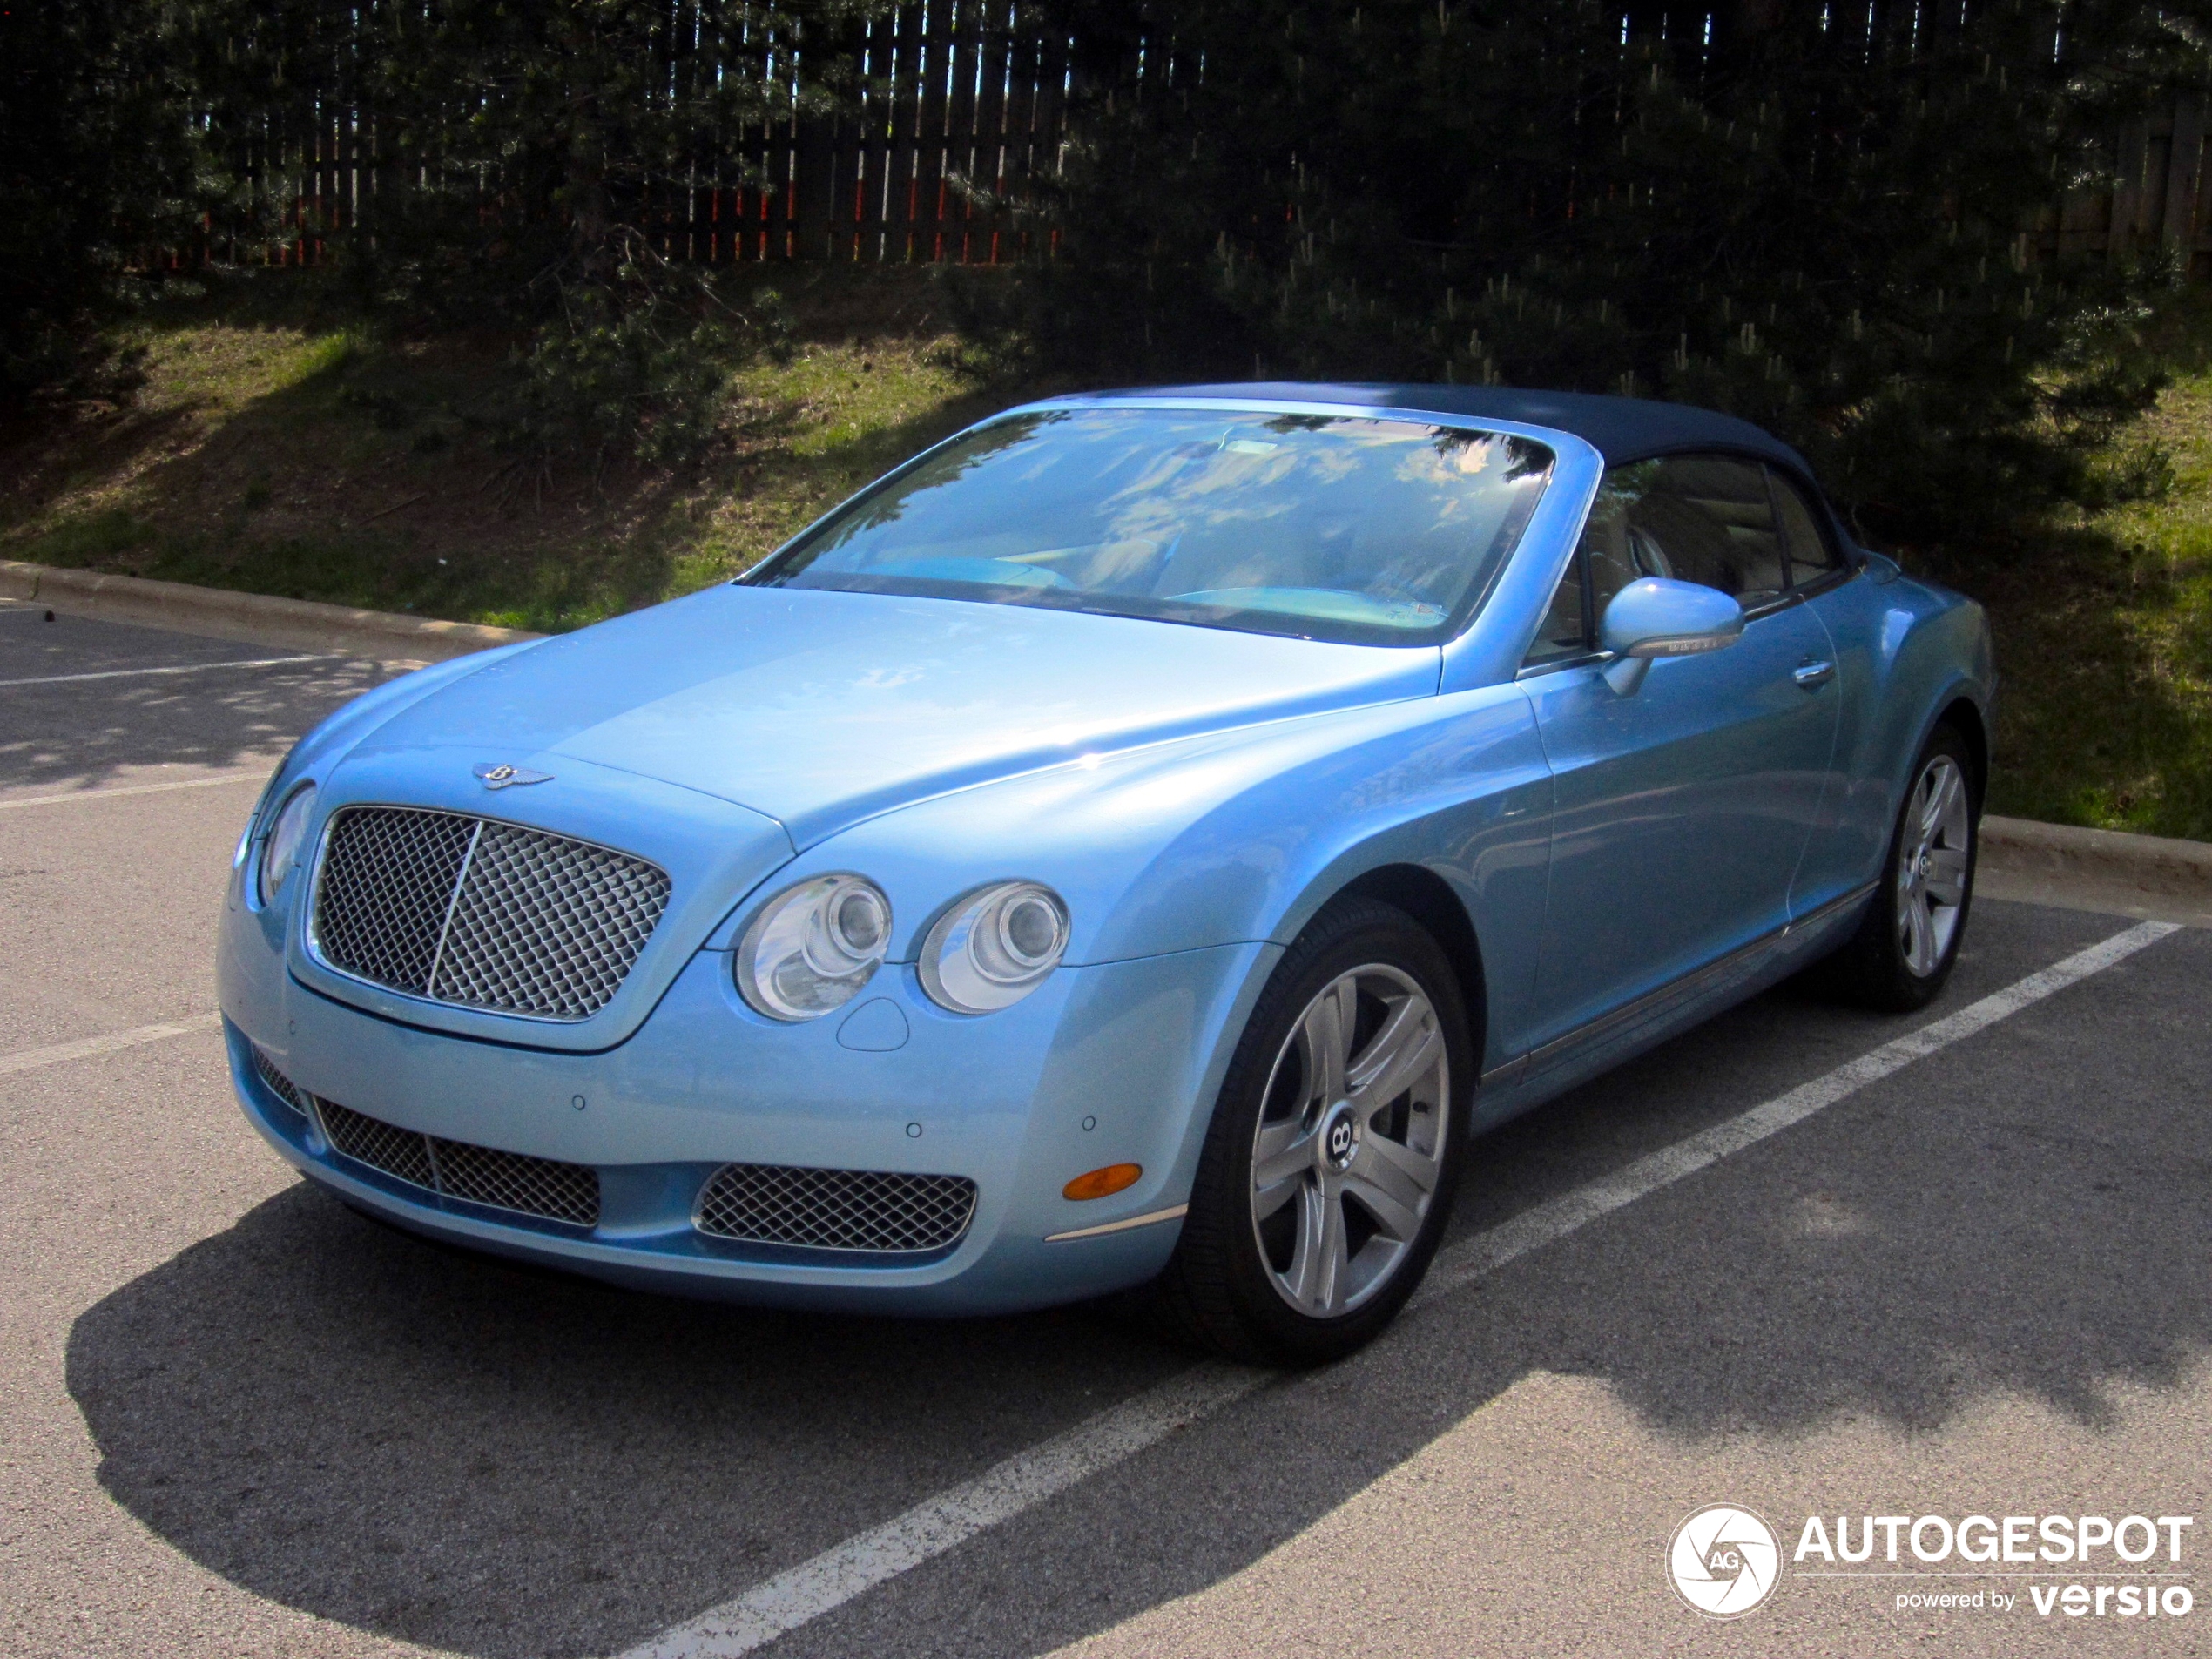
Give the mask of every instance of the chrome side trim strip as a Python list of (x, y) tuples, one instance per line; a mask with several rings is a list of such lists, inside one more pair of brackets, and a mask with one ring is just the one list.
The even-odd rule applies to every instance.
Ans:
[(1488, 1089), (1512, 1085), (1519, 1081), (1519, 1076), (1527, 1064), (1527, 1055), (1510, 1060), (1482, 1074), (1478, 1082), (1478, 1090)]
[(1880, 885), (1878, 880), (1869, 882), (1816, 907), (1802, 917), (1795, 919), (1783, 928), (1777, 937), (1786, 937), (1794, 931), (1825, 920), (1837, 912), (1854, 905), (1871, 895)]
[(1115, 1233), (1184, 1217), (1188, 1212), (1188, 1203), (1110, 1223), (1048, 1235), (1044, 1242), (1062, 1242)]
[(1602, 667), (1614, 660), (1615, 652), (1596, 649), (1554, 660), (1525, 664), (1517, 671), (1514, 677), (1517, 683), (1572, 668), (1588, 666)]

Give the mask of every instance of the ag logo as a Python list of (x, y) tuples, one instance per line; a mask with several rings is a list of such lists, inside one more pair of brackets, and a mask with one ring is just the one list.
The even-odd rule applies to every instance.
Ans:
[(1715, 1619), (1732, 1619), (1750, 1612), (1768, 1597), (1778, 1579), (1780, 1550), (1776, 1535), (1763, 1520), (1749, 1509), (1716, 1503), (1700, 1509), (1683, 1521), (1674, 1535), (1669, 1552), (1669, 1574), (1678, 1594), (1696, 1611)]

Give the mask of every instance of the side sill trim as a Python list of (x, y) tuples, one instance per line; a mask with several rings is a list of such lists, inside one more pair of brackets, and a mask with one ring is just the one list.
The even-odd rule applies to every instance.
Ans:
[(1718, 959), (1595, 1019), (1484, 1076), (1485, 1084), (1515, 1064), (1524, 1064), (1532, 1076), (1570, 1057), (1574, 1052), (1698, 994), (1701, 990), (1777, 948), (1792, 935), (1867, 899), (1880, 883), (1873, 882), (1863, 886), (1827, 902)]
[(1049, 1235), (1044, 1242), (1063, 1242), (1110, 1234), (1184, 1217), (1189, 1208), (1187, 1203), (1122, 1220)]

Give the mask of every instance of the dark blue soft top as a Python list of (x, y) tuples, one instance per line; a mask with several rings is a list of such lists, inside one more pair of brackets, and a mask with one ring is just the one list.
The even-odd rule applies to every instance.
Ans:
[(1756, 425), (1731, 415), (1684, 405), (1624, 397), (1493, 387), (1423, 384), (1251, 382), (1136, 388), (1098, 396), (1176, 395), (1347, 403), (1517, 422), (1566, 431), (1589, 442), (1610, 465), (1683, 450), (1723, 448), (1757, 455), (1784, 463), (1810, 479), (1810, 469), (1799, 454)]

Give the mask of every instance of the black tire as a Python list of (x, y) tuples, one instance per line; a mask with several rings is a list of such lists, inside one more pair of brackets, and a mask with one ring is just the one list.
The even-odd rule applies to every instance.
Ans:
[[(1386, 1327), (1420, 1283), (1446, 1227), (1464, 1158), (1475, 1062), (1461, 990), (1448, 961), (1432, 936), (1402, 911), (1374, 900), (1354, 898), (1329, 906), (1285, 954), (1253, 1010), (1226, 1076), (1206, 1137), (1187, 1216), (1169, 1268), (1140, 1298), (1144, 1309), (1176, 1337), (1247, 1363), (1308, 1366), (1356, 1351)], [(1321, 1318), (1291, 1305), (1263, 1245), (1253, 1184), (1255, 1141), (1276, 1083), (1276, 1111), (1285, 1109), (1279, 1056), (1288, 1055), (1299, 1023), (1325, 991), (1374, 968), (1413, 982), (1433, 1010), (1444, 1052), (1443, 1075), (1426, 1074), (1420, 1091), (1441, 1096), (1441, 1122), (1425, 1117), (1426, 1135), (1415, 1129), (1413, 1114), (1437, 1111), (1412, 1089), (1375, 1107), (1364, 1128), (1339, 1127), (1346, 1109), (1327, 1107), (1305, 1138), (1319, 1159), (1332, 1136), (1352, 1136), (1351, 1158), (1366, 1157), (1371, 1139), (1431, 1143), (1424, 1153), (1437, 1173), (1410, 1239), (1392, 1232), (1349, 1190), (1336, 1204), (1345, 1239), (1372, 1227), (1351, 1251), (1354, 1264), (1375, 1244), (1390, 1263), (1343, 1312)], [(1372, 1021), (1392, 1014), (1366, 988), (1396, 982), (1377, 975), (1353, 981), (1358, 1035), (1345, 1040), (1354, 1062), (1372, 1054)], [(1323, 1203), (1318, 1174), (1293, 1207)], [(1346, 1182), (1369, 1165), (1353, 1163), (1342, 1172)], [(1286, 1117), (1268, 1121), (1279, 1132), (1291, 1125)]]
[[(1846, 1001), (1879, 1011), (1905, 1014), (1925, 1007), (1941, 993), (1955, 965), (1969, 914), (1977, 863), (1981, 784), (1970, 744), (1956, 726), (1939, 725), (1912, 767), (1875, 894), (1858, 929), (1847, 942), (1814, 972), (1819, 988)], [(1964, 869), (1954, 916), (1931, 969), (1914, 966), (1900, 887), (1905, 860), (1919, 847), (1914, 817), (1930, 770), (1946, 760), (1958, 771), (1965, 797)]]

